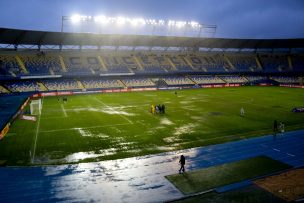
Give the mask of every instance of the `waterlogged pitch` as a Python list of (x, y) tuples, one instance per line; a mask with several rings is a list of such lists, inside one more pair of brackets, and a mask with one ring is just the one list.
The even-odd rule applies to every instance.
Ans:
[[(80, 95), (68, 97), (68, 101), (64, 103), (61, 98), (53, 97), (47, 97), (42, 99), (42, 114), (38, 117), (36, 122), (17, 119), (12, 126), (8, 134), (0, 143), (0, 164), (5, 165), (21, 165), (54, 164), (85, 162), (122, 158), (176, 150), (236, 140), (254, 136), (259, 136), (272, 133), (273, 120), (284, 121), (286, 130), (291, 130), (304, 128), (304, 114), (290, 112), (293, 107), (304, 105), (304, 90), (274, 87), (241, 87), (239, 88), (200, 89), (187, 90), (169, 91), (158, 91), (123, 93)], [(150, 114), (150, 104), (164, 104), (166, 108), (166, 114)], [(244, 117), (240, 116), (240, 110), (243, 106), (245, 113)]]

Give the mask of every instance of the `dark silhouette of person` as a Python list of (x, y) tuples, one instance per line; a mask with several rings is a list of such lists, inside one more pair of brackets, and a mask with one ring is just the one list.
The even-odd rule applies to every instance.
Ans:
[(278, 130), (278, 124), (277, 120), (274, 120), (273, 129), (274, 134), (276, 135), (276, 134)]
[(181, 164), (180, 170), (179, 168), (179, 173), (181, 173), (181, 171), (185, 172), (185, 167), (184, 169), (185, 162), (185, 158), (182, 154), (180, 157), (179, 163)]

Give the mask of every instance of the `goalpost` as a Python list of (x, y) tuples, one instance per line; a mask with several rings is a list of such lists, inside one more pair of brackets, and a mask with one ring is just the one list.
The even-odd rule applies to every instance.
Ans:
[(39, 100), (31, 100), (30, 105), (30, 111), (31, 115), (40, 115), (41, 113), (42, 106), (41, 101), (41, 99), (37, 99)]

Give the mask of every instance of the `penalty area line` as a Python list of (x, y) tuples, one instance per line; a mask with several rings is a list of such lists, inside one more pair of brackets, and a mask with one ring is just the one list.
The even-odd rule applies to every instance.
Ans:
[(124, 116), (120, 114), (118, 113), (120, 112), (118, 112), (113, 108), (105, 104), (105, 103), (98, 99), (94, 97), (93, 96), (94, 100), (95, 100), (101, 104), (105, 106), (114, 112), (118, 114), (116, 115), (118, 115), (126, 120), (131, 124), (133, 124), (133, 122), (131, 120)]
[(63, 105), (64, 104), (61, 104), (61, 108), (64, 114), (64, 117), (67, 117), (67, 114), (65, 109)]

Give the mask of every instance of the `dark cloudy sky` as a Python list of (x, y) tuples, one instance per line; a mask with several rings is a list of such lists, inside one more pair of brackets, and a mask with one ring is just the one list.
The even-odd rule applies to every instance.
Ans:
[(84, 15), (97, 15), (102, 14), (110, 16), (114, 16), (121, 15), (131, 17), (137, 17), (163, 19), (184, 20), (195, 20), (207, 24), (216, 24), (218, 27), (216, 37), (237, 38), (304, 38), (304, 0), (0, 0), (0, 5), (1, 9), (0, 16), (0, 27), (41, 30), (54, 31), (60, 31), (61, 19), (61, 15), (71, 15), (77, 13)]

